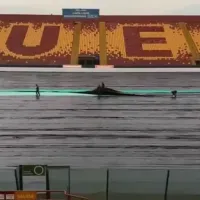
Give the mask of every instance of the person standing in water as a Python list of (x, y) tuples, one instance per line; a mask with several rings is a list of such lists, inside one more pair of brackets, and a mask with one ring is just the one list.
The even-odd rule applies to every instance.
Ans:
[(40, 90), (38, 85), (36, 83), (36, 97), (40, 97)]
[(176, 98), (177, 96), (177, 90), (173, 90), (172, 92), (171, 90), (172, 98)]

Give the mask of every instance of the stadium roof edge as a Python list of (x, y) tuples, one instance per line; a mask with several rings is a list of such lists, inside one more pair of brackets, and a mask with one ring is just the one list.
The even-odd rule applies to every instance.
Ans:
[(115, 22), (140, 22), (138, 23), (146, 22), (144, 23), (150, 22), (154, 23), (159, 22), (175, 22), (173, 23), (182, 22), (200, 22), (200, 15), (191, 16), (181, 15), (153, 15), (155, 16), (149, 15), (102, 15), (97, 19), (85, 19), (71, 18), (69, 19), (65, 18), (64, 19), (62, 15), (50, 15), (52, 14), (47, 15), (43, 15), (23, 14), (0, 14), (0, 19), (1, 21), (5, 20), (10, 22), (19, 21), (25, 22), (34, 20), (40, 22), (41, 20), (48, 21), (54, 21), (60, 20), (60, 21), (64, 20), (69, 21), (96, 21)]
[[(200, 17), (200, 15), (100, 15), (100, 17), (176, 17), (174, 18), (179, 17), (185, 17), (189, 18)], [(59, 16), (59, 17), (63, 15), (51, 14), (0, 14), (0, 16)]]

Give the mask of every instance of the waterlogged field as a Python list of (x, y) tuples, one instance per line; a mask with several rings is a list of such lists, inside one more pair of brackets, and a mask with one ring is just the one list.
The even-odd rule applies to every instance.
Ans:
[[(169, 97), (147, 98), (119, 97), (108, 97), (99, 99), (95, 97), (90, 97), (86, 96), (82, 97), (74, 96), (70, 97), (42, 96), (39, 101), (33, 96), (0, 96), (0, 166), (13, 166), (21, 164), (46, 164), (59, 165), (63, 164), (75, 167), (97, 168), (102, 167), (123, 167), (127, 168), (136, 167), (144, 167), (183, 168), (200, 166), (200, 148), (199, 144), (200, 138), (199, 126), (200, 120), (200, 95), (190, 95), (179, 96), (175, 101)], [(103, 81), (109, 87), (117, 89), (200, 89), (199, 73), (189, 73), (99, 73), (10, 73), (0, 73), (0, 89), (28, 89), (34, 88), (36, 83), (43, 89), (72, 89), (93, 88)]]

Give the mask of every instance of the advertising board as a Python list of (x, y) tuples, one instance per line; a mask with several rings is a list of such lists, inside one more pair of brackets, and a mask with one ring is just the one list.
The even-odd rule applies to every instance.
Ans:
[(92, 19), (99, 18), (99, 9), (62, 9), (62, 14), (64, 18), (77, 18), (88, 19)]
[(15, 194), (15, 200), (37, 200), (36, 193), (37, 192), (31, 191), (16, 191)]

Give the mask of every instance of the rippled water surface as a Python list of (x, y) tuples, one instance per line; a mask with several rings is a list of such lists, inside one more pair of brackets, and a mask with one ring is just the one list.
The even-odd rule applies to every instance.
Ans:
[[(74, 167), (135, 167), (139, 166), (150, 167), (194, 167), (200, 165), (200, 96), (184, 95), (175, 100), (167, 97), (149, 98), (117, 97), (110, 97), (98, 99), (94, 97), (41, 97), (40, 101), (32, 97), (0, 97), (0, 166), (10, 166), (30, 163), (59, 165), (60, 164), (70, 165)], [(145, 89), (164, 88), (168, 89), (189, 88), (200, 88), (200, 75), (195, 73), (103, 73), (15, 73), (0, 73), (0, 86), (2, 89), (9, 88), (33, 88), (37, 82), (41, 88), (93, 88), (102, 81), (108, 86), (117, 89), (130, 89), (141, 88)]]

